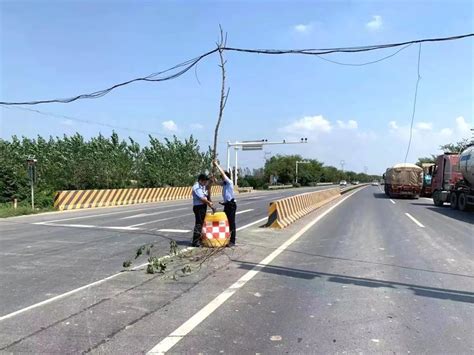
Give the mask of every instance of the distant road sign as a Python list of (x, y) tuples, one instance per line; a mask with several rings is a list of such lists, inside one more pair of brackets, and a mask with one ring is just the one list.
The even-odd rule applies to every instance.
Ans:
[(250, 151), (263, 150), (263, 145), (259, 144), (261, 145), (246, 145), (242, 146), (242, 150), (245, 151)]

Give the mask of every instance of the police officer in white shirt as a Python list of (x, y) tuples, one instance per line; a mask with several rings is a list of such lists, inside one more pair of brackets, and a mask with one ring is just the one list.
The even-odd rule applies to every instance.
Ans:
[(213, 182), (217, 183), (223, 187), (222, 195), (224, 200), (224, 211), (227, 217), (229, 223), (230, 231), (230, 242), (229, 246), (234, 246), (236, 242), (236, 226), (235, 219), (237, 207), (236, 202), (234, 196), (234, 185), (230, 177), (230, 173), (223, 170), (220, 166), (216, 160), (213, 161), (214, 166), (218, 169), (222, 177), (222, 181), (217, 181), (213, 177)]

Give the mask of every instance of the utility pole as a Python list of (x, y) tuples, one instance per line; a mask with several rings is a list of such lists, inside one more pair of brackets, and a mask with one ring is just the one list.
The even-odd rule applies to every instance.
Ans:
[(237, 155), (239, 147), (235, 147), (235, 169), (234, 182), (234, 186), (238, 186), (238, 153)]
[(367, 176), (368, 172), (368, 167), (366, 166), (364, 166), (364, 172)]
[(30, 179), (31, 191), (31, 206), (34, 211), (34, 185), (36, 182), (36, 168), (37, 158), (36, 160), (34, 156), (28, 156), (27, 161), (26, 159), (28, 170), (28, 174)]
[(342, 160), (340, 162), (341, 167), (341, 171), (344, 172), (344, 168), (345, 162), (346, 161)]
[(299, 183), (298, 182), (298, 164), (307, 164), (311, 162), (307, 161), (296, 161), (296, 166), (295, 171), (296, 169), (295, 178), (295, 184)]

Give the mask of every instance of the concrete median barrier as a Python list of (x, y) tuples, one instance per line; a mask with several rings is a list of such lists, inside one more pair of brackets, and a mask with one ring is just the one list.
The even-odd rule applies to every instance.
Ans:
[(266, 227), (282, 229), (309, 213), (340, 196), (342, 194), (354, 189), (368, 185), (366, 184), (362, 184), (358, 185), (350, 186), (344, 189), (336, 188), (300, 194), (271, 202), (269, 207), (268, 218)]
[(323, 205), (324, 204), (340, 196), (340, 188), (334, 188), (325, 190), (305, 193), (282, 199), (270, 202), (268, 219), (266, 227), (276, 228), (281, 229), (286, 227), (300, 218)]
[[(54, 208), (57, 210), (67, 210), (93, 208), (125, 205), (145, 203), (162, 201), (179, 200), (191, 198), (192, 187), (165, 187), (161, 188), (142, 188), (120, 189), (84, 190), (76, 190), (58, 191), (55, 196), (54, 201)], [(213, 196), (222, 193), (222, 186), (212, 186), (211, 191)]]

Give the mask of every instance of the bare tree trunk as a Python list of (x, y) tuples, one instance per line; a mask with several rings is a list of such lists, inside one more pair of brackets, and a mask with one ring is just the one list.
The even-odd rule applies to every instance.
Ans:
[[(217, 151), (218, 133), (222, 118), (224, 109), (226, 104), (230, 89), (229, 87), (226, 92), (225, 82), (226, 76), (225, 66), (226, 62), (223, 55), (224, 49), (226, 45), (227, 39), (227, 34), (224, 35), (221, 25), (220, 28), (220, 41), (221, 42), (217, 43), (220, 60), (220, 65), (222, 77), (220, 101), (218, 118), (215, 129), (214, 136), (214, 141), (212, 155), (213, 160), (217, 158)], [(216, 167), (212, 166), (212, 173), (215, 174), (215, 168)]]

